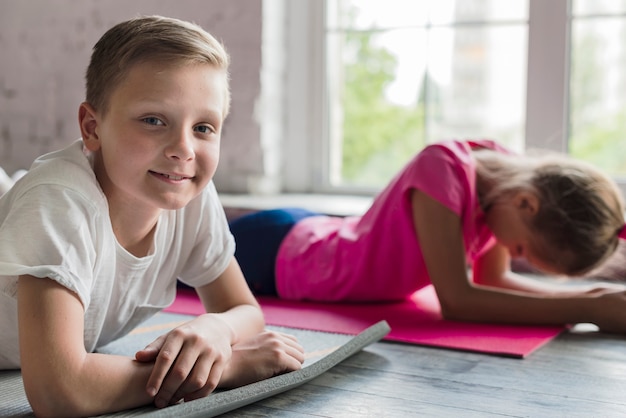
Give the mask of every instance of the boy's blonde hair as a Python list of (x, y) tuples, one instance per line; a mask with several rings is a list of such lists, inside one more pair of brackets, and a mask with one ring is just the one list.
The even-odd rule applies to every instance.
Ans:
[(537, 254), (541, 254), (543, 260), (558, 268), (562, 274), (573, 276), (588, 272), (614, 253), (619, 241), (618, 234), (624, 224), (624, 204), (621, 193), (616, 184), (605, 174), (591, 165), (562, 155), (510, 156), (488, 150), (481, 150), (474, 153), (478, 163), (478, 176), (492, 186), (489, 193), (481, 198), (481, 205), (486, 208), (518, 191), (530, 191), (539, 198), (539, 209), (529, 226), (538, 238), (532, 244)]
[(103, 114), (107, 112), (109, 96), (135, 64), (147, 62), (173, 65), (208, 64), (225, 72), (226, 82), (224, 118), (228, 115), (230, 104), (230, 91), (228, 85), (228, 71), (230, 59), (223, 45), (198, 25), (177, 19), (158, 16), (144, 16), (122, 22), (109, 29), (94, 46), (91, 58), (86, 74), (86, 101)]

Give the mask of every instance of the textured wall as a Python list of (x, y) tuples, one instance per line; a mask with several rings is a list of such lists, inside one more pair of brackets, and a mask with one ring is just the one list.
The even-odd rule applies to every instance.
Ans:
[(159, 14), (195, 21), (224, 42), (232, 58), (231, 87), (233, 98), (231, 114), (224, 127), (221, 164), (215, 182), (221, 191), (247, 191), (247, 178), (263, 172), (259, 127), (254, 115), (256, 102), (260, 94), (260, 81), (262, 30), (262, 0), (132, 0), (27, 0), (0, 0), (0, 166), (10, 173), (20, 168), (27, 168), (36, 156), (64, 145), (79, 137), (77, 122), (77, 106), (84, 98), (84, 74), (93, 45), (106, 29), (118, 22), (140, 14)]

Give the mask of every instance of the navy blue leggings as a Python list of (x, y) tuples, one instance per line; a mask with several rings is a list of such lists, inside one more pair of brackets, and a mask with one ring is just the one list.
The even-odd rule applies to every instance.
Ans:
[(275, 274), (275, 263), (279, 247), (285, 236), (297, 222), (307, 217), (319, 215), (320, 214), (299, 208), (285, 208), (279, 209), (267, 210), (253, 213), (237, 218), (230, 222), (230, 229), (235, 239), (236, 247), (235, 256), (252, 291), (257, 295), (276, 295)]

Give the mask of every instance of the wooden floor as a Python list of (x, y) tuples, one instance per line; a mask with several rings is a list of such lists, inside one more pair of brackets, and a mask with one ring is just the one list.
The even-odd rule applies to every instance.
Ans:
[(517, 359), (386, 342), (376, 343), (305, 385), (229, 413), (222, 417), (429, 417), (475, 417), (496, 416), (519, 417), (626, 417), (626, 337), (598, 333), (579, 327), (563, 334), (525, 359)]
[[(311, 382), (300, 387), (224, 415), (224, 417), (472, 417), (506, 416), (511, 417), (626, 417), (626, 337), (599, 333), (586, 326), (577, 326), (523, 360), (395, 343), (382, 342), (372, 345)], [(626, 281), (626, 271), (623, 260), (626, 256), (626, 242), (621, 242), (619, 254), (596, 274), (599, 278)], [(358, 202), (366, 208), (369, 202)], [(522, 263), (522, 272), (529, 267)]]

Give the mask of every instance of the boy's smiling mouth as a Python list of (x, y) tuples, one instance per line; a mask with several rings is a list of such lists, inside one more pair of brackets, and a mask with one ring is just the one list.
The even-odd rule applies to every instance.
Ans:
[(155, 176), (163, 178), (167, 180), (175, 181), (179, 181), (191, 179), (194, 177), (176, 174), (172, 174), (162, 173), (150, 170), (149, 169), (149, 173)]

